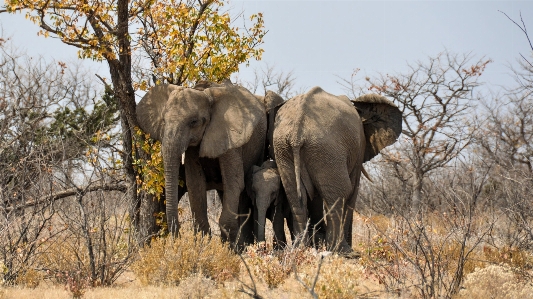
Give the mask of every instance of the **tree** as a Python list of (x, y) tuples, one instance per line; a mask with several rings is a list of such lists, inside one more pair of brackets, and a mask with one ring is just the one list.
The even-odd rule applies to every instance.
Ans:
[(261, 14), (251, 15), (249, 20), (256, 21), (250, 28), (244, 28), (247, 34), (240, 34), (238, 27), (233, 27), (229, 12), (222, 12), (223, 0), (198, 2), (194, 1), (163, 0), (156, 2), (138, 18), (140, 24), (138, 45), (143, 51), (150, 63), (150, 68), (143, 70), (143, 74), (149, 75), (140, 80), (141, 90), (150, 85), (150, 81), (180, 85), (194, 85), (199, 79), (213, 81), (218, 81), (228, 78), (239, 69), (239, 65), (251, 58), (260, 58), (264, 50), (256, 47), (262, 43), (263, 33), (263, 20)]
[[(492, 100), (483, 105), (483, 110), (479, 112), (483, 120), (483, 125), (476, 135), (476, 152), (486, 161), (491, 161), (495, 166), (490, 173), (490, 183), (485, 186), (484, 192), (493, 198), (490, 207), (502, 209), (502, 222), (508, 226), (503, 229), (505, 236), (505, 245), (509, 247), (530, 250), (533, 246), (533, 217), (530, 196), (533, 186), (533, 103), (532, 93), (533, 89), (533, 64), (524, 55), (520, 54), (517, 67), (510, 67), (516, 84), (506, 88), (498, 94), (494, 95)], [(524, 20), (520, 14), (520, 24), (501, 12), (523, 32), (531, 50), (533, 49)], [(487, 168), (483, 163), (479, 168)]]
[(496, 98), (490, 103), (484, 105), (485, 109), (484, 113), (486, 116), (485, 124), (480, 130), (476, 137), (477, 145), (481, 146), (481, 153), (498, 165), (508, 170), (516, 169), (517, 170), (521, 168), (533, 176), (533, 100), (531, 97), (531, 91), (522, 91), (516, 90), (504, 96)]
[[(533, 90), (533, 65), (524, 55), (520, 54), (521, 58), (518, 61), (518, 68), (512, 68), (513, 73), (516, 84), (515, 87), (507, 88), (502, 96), (498, 95), (492, 101), (485, 104), (485, 119), (486, 124), (478, 135), (477, 142), (482, 148), (482, 152), (499, 165), (508, 170), (525, 167), (529, 174), (533, 174), (533, 98), (531, 97)], [(533, 47), (529, 37), (526, 26), (520, 13), (521, 26), (502, 11), (505, 16), (517, 26), (524, 34), (532, 51)]]
[[(83, 169), (89, 159), (86, 154), (89, 149), (98, 146), (102, 153), (109, 149), (114, 139), (92, 138), (100, 132), (108, 132), (115, 122), (117, 109), (109, 95), (104, 95), (104, 100), (98, 100), (99, 93), (82, 69), (59, 62), (49, 62), (41, 58), (32, 58), (11, 47), (9, 39), (0, 37), (0, 214), (0, 256), (2, 271), (1, 280), (9, 284), (15, 283), (34, 269), (37, 255), (64, 229), (57, 225), (57, 201), (68, 196), (102, 190), (112, 190), (123, 191), (124, 187), (121, 183), (109, 179), (104, 182), (101, 176), (93, 177), (88, 180), (80, 180), (78, 175)], [(75, 181), (80, 185), (87, 185), (87, 188), (77, 188)]]
[[(118, 101), (122, 129), (123, 149), (122, 157), (131, 200), (131, 214), (141, 241), (157, 231), (155, 219), (153, 215), (159, 208), (153, 197), (145, 192), (138, 192), (137, 175), (132, 162), (137, 159), (151, 159), (141, 149), (133, 150), (137, 145), (143, 144), (143, 134), (137, 134), (135, 129), (138, 125), (136, 117), (135, 88), (146, 89), (150, 80), (145, 79), (138, 82), (133, 82), (132, 71), (132, 54), (142, 47), (152, 62), (151, 71), (140, 74), (144, 77), (153, 77), (157, 83), (170, 83), (189, 84), (201, 78), (211, 79), (217, 81), (237, 70), (239, 64), (251, 58), (261, 59), (262, 50), (256, 48), (261, 44), (264, 33), (261, 14), (252, 15), (252, 29), (243, 34), (238, 34), (237, 28), (230, 26), (231, 20), (228, 12), (219, 12), (224, 2), (220, 0), (188, 1), (166, 1), (156, 2), (148, 0), (81, 1), (71, 0), (54, 1), (42, 0), (14, 0), (8, 2), (0, 12), (13, 12), (26, 10), (26, 16), (41, 27), (41, 35), (58, 37), (63, 43), (80, 48), (78, 56), (106, 62), (109, 68), (113, 95)], [(232, 61), (223, 58), (228, 56)]]
[[(474, 89), (481, 84), (478, 80), (490, 60), (481, 59), (471, 64), (472, 56), (468, 54), (460, 55), (445, 51), (433, 57), (429, 57), (425, 62), (420, 61), (408, 66), (410, 71), (395, 75), (380, 75), (375, 78), (366, 78), (368, 85), (368, 90), (392, 98), (402, 111), (404, 127), (403, 136), (398, 146), (381, 154), (385, 159), (394, 165), (394, 172), (400, 180), (409, 185), (412, 191), (411, 210), (417, 214), (421, 208), (424, 184), (424, 180), (431, 171), (447, 166), (449, 162), (458, 157), (465, 148), (472, 142), (473, 136), (472, 127), (467, 117), (477, 99)], [(353, 95), (360, 91), (353, 78), (344, 81), (344, 85)]]

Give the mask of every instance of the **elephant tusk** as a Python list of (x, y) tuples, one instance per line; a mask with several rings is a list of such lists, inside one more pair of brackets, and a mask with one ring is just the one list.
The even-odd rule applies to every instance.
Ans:
[(373, 180), (372, 180), (367, 172), (363, 166), (362, 167), (362, 172), (365, 177), (371, 182), (373, 183)]
[(185, 163), (185, 153), (183, 153), (182, 156), (181, 162), (183, 166)]

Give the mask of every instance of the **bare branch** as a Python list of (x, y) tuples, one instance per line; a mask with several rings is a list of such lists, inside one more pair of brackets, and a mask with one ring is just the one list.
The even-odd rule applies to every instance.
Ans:
[(22, 210), (31, 207), (41, 204), (51, 202), (68, 197), (75, 196), (82, 196), (87, 193), (98, 191), (119, 191), (125, 193), (127, 190), (127, 186), (120, 184), (106, 184), (108, 185), (92, 186), (88, 187), (84, 189), (74, 188), (69, 189), (58, 192), (50, 195), (44, 196), (38, 199), (33, 201), (27, 202), (25, 204), (12, 207), (6, 207), (5, 210), (7, 213), (18, 210)]

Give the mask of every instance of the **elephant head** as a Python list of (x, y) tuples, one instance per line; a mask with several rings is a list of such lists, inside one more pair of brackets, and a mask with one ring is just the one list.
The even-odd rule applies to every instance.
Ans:
[(178, 194), (178, 176), (181, 157), (189, 147), (195, 146), (199, 147), (199, 157), (218, 158), (229, 150), (241, 147), (250, 139), (255, 127), (264, 116), (264, 109), (259, 101), (249, 92), (245, 89), (228, 83), (218, 84), (204, 82), (199, 84), (197, 88), (188, 88), (171, 85), (159, 85), (154, 87), (141, 99), (136, 109), (138, 121), (141, 128), (153, 138), (160, 141), (162, 145), (162, 153), (165, 171), (166, 210), (168, 227), (174, 233), (179, 229), (177, 212)]
[(258, 221), (256, 234), (258, 243), (259, 242), (265, 241), (265, 227), (267, 211), (271, 206), (276, 206), (282, 202), (280, 202), (282, 194), (282, 185), (280, 176), (274, 161), (265, 161), (261, 167), (253, 166), (252, 185), (252, 191), (253, 193), (252, 198), (257, 211), (257, 221)]
[(276, 114), (280, 107), (285, 103), (284, 99), (273, 91), (268, 90), (263, 98), (262, 98), (267, 114), (268, 123), (267, 128), (267, 139), (267, 143), (265, 151), (267, 155), (264, 160), (271, 159), (275, 160), (274, 150), (272, 145), (273, 139), (273, 135), (275, 119)]
[(396, 105), (384, 97), (376, 94), (366, 94), (351, 101), (362, 119), (366, 143), (364, 162), (368, 161), (378, 154), (385, 147), (394, 143), (398, 138), (402, 131), (402, 114)]

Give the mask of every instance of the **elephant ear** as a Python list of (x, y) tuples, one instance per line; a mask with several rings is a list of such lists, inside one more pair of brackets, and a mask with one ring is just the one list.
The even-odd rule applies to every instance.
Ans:
[(396, 142), (402, 130), (402, 114), (396, 105), (384, 97), (376, 94), (369, 94), (356, 98), (352, 102), (362, 119), (366, 143), (364, 162), (368, 161), (378, 154), (383, 148)]
[(204, 91), (212, 101), (211, 112), (211, 119), (204, 133), (200, 147), (200, 157), (217, 158), (231, 149), (239, 148), (249, 141), (256, 127), (262, 122), (266, 122), (266, 114), (263, 106), (249, 90), (232, 85), (224, 85), (205, 89)]
[(141, 128), (144, 132), (149, 133), (152, 138), (160, 141), (163, 135), (164, 121), (164, 117), (163, 119), (166, 104), (172, 93), (177, 93), (184, 88), (176, 85), (165, 84), (163, 85), (158, 85), (150, 89), (144, 96), (139, 103), (136, 108), (137, 119)]

